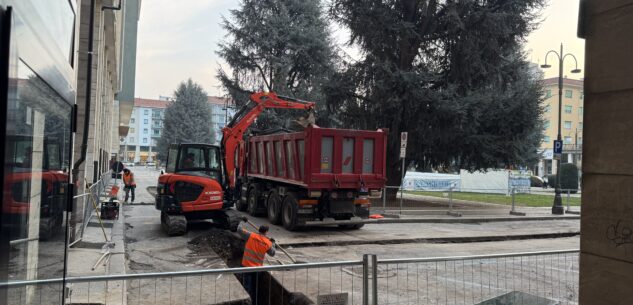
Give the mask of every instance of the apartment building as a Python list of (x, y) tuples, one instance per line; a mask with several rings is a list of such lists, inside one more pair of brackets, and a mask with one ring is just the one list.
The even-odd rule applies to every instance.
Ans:
[[(582, 161), (583, 125), (584, 103), (583, 80), (564, 78), (563, 81), (561, 112), (561, 138), (563, 141), (563, 154), (561, 160), (562, 163), (574, 163), (581, 169)], [(545, 99), (543, 102), (544, 112), (543, 116), (545, 129), (543, 133), (543, 137), (540, 149), (543, 156), (534, 170), (535, 175), (542, 176), (556, 172), (556, 162), (553, 162), (553, 141), (557, 139), (558, 129), (559, 98), (558, 91), (558, 78), (549, 78), (543, 80), (544, 85)]]

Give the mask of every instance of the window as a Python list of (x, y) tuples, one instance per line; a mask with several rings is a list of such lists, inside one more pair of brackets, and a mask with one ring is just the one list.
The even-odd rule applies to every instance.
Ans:
[(135, 119), (133, 118), (130, 119), (130, 124), (134, 124), (135, 123)]
[(148, 115), (149, 114), (149, 110), (145, 109), (144, 111), (144, 115)]
[(135, 142), (134, 137), (130, 137), (129, 140), (130, 138), (130, 142), (134, 142), (134, 140)]
[(148, 129), (146, 128), (144, 129), (143, 130), (143, 134), (148, 134)]
[(155, 136), (159, 136), (160, 134), (160, 130), (158, 129), (153, 129), (153, 133)]
[(551, 111), (551, 105), (549, 104), (544, 107), (544, 112), (546, 112), (546, 113)]
[(570, 121), (565, 121), (564, 124), (564, 128), (567, 129), (571, 129), (572, 127), (572, 122)]
[(546, 90), (546, 93), (545, 98), (549, 98), (553, 95), (552, 94), (551, 90)]
[(584, 113), (584, 107), (579, 107), (579, 115), (583, 115)]
[(144, 119), (144, 124), (148, 124), (148, 119)]
[(550, 136), (544, 136), (543, 141), (543, 142), (548, 143), (552, 140), (551, 139)]
[(570, 136), (565, 136), (564, 139), (564, 144), (571, 144), (572, 142), (572, 137)]
[(572, 90), (565, 90), (565, 97), (568, 98), (572, 98)]
[(147, 143), (147, 138), (143, 138), (143, 143)]
[(572, 105), (565, 105), (565, 110), (564, 108), (565, 113), (572, 113)]
[(582, 137), (578, 137), (578, 144), (582, 144)]
[(583, 129), (583, 122), (579, 122), (578, 125), (578, 129)]
[(550, 128), (550, 121), (548, 120), (544, 122), (544, 128), (546, 129)]
[(135, 128), (130, 128), (129, 131), (129, 133), (134, 133), (135, 132)]

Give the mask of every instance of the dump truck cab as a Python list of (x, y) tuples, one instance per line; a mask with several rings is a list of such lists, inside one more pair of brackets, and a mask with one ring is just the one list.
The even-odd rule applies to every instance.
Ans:
[(155, 208), (161, 211), (161, 223), (169, 235), (178, 235), (186, 233), (186, 224), (188, 220), (211, 219), (221, 226), (234, 231), (237, 227), (238, 222), (237, 213), (229, 209), (233, 204), (229, 200), (225, 200), (224, 192), (225, 188), (223, 160), (219, 146), (207, 144), (187, 143), (189, 144), (171, 144), (168, 153), (166, 167), (166, 173), (159, 176)]

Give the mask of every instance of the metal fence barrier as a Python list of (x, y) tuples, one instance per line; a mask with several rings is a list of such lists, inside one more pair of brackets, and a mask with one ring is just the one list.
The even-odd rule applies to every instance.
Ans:
[(111, 172), (107, 172), (102, 175), (98, 181), (94, 183), (89, 186), (86, 193), (74, 196), (75, 199), (81, 199), (82, 205), (83, 216), (82, 221), (83, 221), (81, 229), (78, 236), (81, 238), (83, 235), (95, 211), (95, 207), (99, 208), (101, 204), (101, 198), (106, 195), (107, 187), (112, 183)]
[(578, 304), (578, 251), (574, 250), (561, 251), (454, 257), (415, 259), (400, 259), (378, 260), (376, 268), (377, 280), (378, 300), (375, 304), (511, 304), (517, 305)]
[[(247, 268), (215, 269), (171, 272), (79, 277), (33, 281), (19, 281), (0, 284), (0, 289), (7, 289), (11, 297), (9, 304), (56, 304), (61, 295), (61, 286), (67, 286), (66, 304), (257, 304), (261, 305), (282, 304), (371, 304), (375, 305), (400, 304), (512, 304), (521, 305), (578, 304), (578, 250), (562, 250), (558, 251), (448, 257), (399, 259), (379, 259), (374, 255), (364, 255), (363, 260), (271, 266)], [(252, 301), (245, 289), (245, 273), (257, 273), (255, 280), (257, 289)]]
[[(452, 188), (442, 191), (429, 191), (419, 195), (415, 193), (417, 191), (404, 189), (399, 186), (386, 186), (381, 198), (372, 199), (372, 210), (376, 212), (396, 212), (400, 214), (416, 211), (431, 213), (432, 212), (442, 211), (442, 214), (458, 217), (462, 216), (461, 210), (478, 210), (478, 215), (487, 212), (497, 212), (498, 215), (501, 209), (512, 215), (521, 216), (525, 216), (526, 213), (517, 211), (517, 207), (527, 207), (526, 200), (526, 196), (534, 195), (551, 197), (552, 204), (555, 195), (554, 193), (548, 194), (532, 194), (521, 188), (497, 189), (458, 189)], [(574, 194), (577, 190), (562, 189), (561, 192), (563, 203), (566, 207), (565, 212), (571, 214), (580, 214), (580, 211), (571, 209)], [(484, 196), (496, 197), (488, 202), (484, 200), (464, 200), (473, 202), (472, 206), (463, 204), (464, 199), (456, 199), (456, 194), (463, 194), (466, 193)], [(394, 197), (388, 198), (388, 193), (394, 194), (394, 190), (396, 193)], [(427, 196), (427, 200), (418, 196)]]

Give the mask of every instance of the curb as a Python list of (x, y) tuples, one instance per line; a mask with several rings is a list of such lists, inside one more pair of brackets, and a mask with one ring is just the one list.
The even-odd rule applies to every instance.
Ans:
[[(485, 218), (481, 217), (466, 217), (444, 218), (387, 218), (367, 221), (366, 224), (395, 223), (473, 223), (496, 222), (523, 221), (538, 221), (561, 220), (579, 220), (581, 216), (572, 216), (529, 216), (499, 217), (491, 217)], [(389, 216), (382, 215), (386, 217), (398, 217), (398, 215), (387, 215)]]

